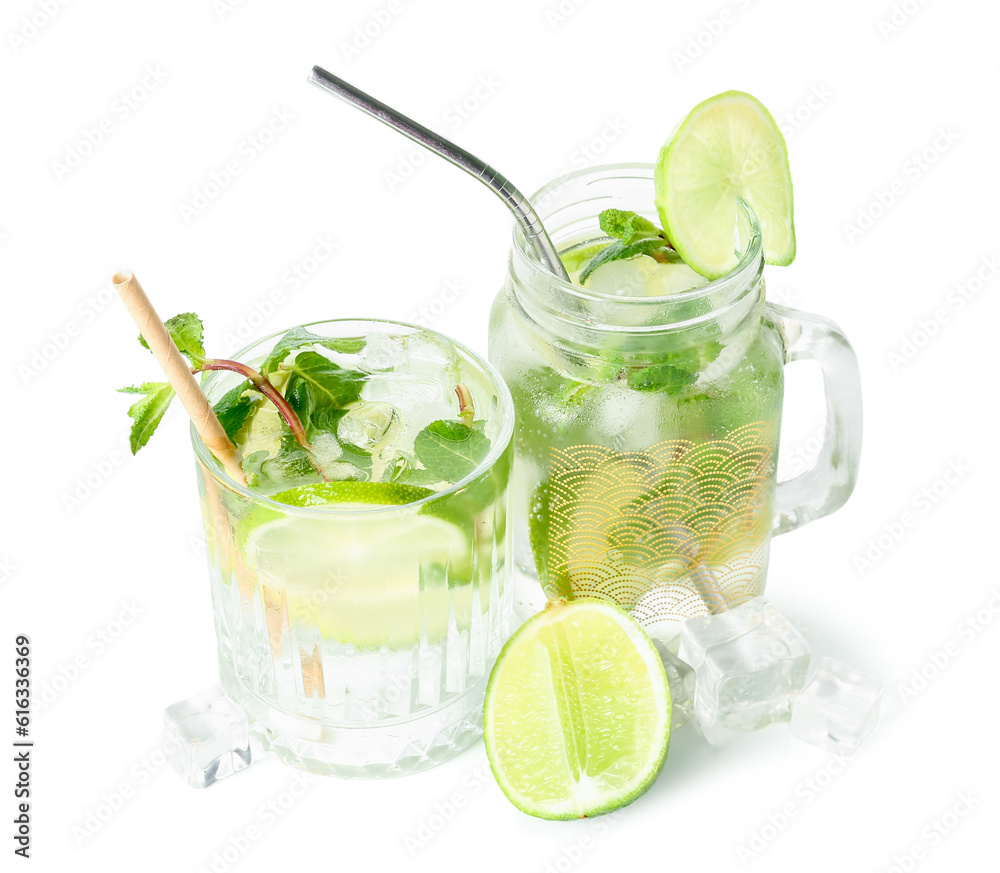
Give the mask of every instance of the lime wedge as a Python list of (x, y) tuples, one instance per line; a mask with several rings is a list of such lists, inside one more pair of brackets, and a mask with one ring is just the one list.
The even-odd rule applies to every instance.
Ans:
[(605, 813), (631, 802), (649, 788), (663, 765), (669, 742), (671, 701), (664, 667), (649, 637), (624, 611), (602, 601), (582, 599), (553, 603), (518, 629), (501, 651), (488, 683), (484, 712), (485, 743), (492, 770), (503, 792), (521, 811), (544, 819), (573, 819)]
[(701, 102), (689, 113), (660, 152), (655, 171), (656, 206), (666, 234), (686, 263), (701, 275), (714, 279), (726, 274), (737, 264), (739, 255), (734, 239), (738, 200), (743, 199), (754, 210), (761, 225), (765, 263), (786, 266), (795, 258), (793, 194), (785, 140), (771, 114), (756, 98), (744, 92), (728, 91)]

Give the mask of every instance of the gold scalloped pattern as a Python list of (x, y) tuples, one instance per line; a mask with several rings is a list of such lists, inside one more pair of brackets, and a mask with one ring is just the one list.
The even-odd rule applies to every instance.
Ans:
[(668, 440), (640, 452), (618, 452), (602, 446), (582, 445), (551, 450), (544, 525), (546, 590), (550, 597), (592, 596), (619, 604), (644, 624), (709, 614), (759, 594), (763, 588), (767, 538), (771, 529), (777, 448), (775, 428), (768, 422), (753, 422), (713, 441)]

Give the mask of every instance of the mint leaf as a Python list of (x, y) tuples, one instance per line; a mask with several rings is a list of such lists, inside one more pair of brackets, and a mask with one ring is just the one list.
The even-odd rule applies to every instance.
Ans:
[(359, 399), (364, 382), (364, 376), (356, 371), (343, 368), (317, 352), (307, 351), (300, 353), (288, 367), (290, 373), (285, 390), (285, 398), (298, 416), (307, 432), (331, 432), (349, 404)]
[(668, 241), (664, 232), (654, 224), (636, 213), (615, 209), (608, 209), (600, 212), (599, 219), (601, 230), (617, 239), (597, 253), (586, 265), (580, 275), (579, 280), (582, 284), (596, 268), (608, 262), (626, 259), (641, 255), (650, 255), (660, 262), (675, 263), (682, 263), (683, 261)]
[(709, 341), (685, 353), (669, 353), (663, 356), (662, 361), (646, 366), (633, 369), (628, 373), (628, 385), (635, 390), (644, 391), (661, 391), (675, 397), (696, 381), (701, 370), (721, 353), (722, 345), (716, 341)]
[(455, 483), (473, 471), (489, 452), (491, 443), (482, 431), (482, 422), (474, 423), (472, 427), (460, 422), (441, 420), (432, 423), (419, 432), (414, 441), (414, 448), (417, 459), (431, 473), (450, 483)]
[[(195, 363), (203, 361), (205, 357), (205, 351), (203, 345), (203, 325), (199, 317), (194, 313), (180, 313), (164, 322), (169, 333), (180, 351)], [(148, 350), (149, 346), (140, 334), (139, 339), (140, 344)]]
[(682, 368), (667, 364), (662, 364), (644, 367), (631, 371), (628, 376), (628, 384), (631, 389), (642, 391), (661, 391), (671, 395), (676, 395), (697, 379), (697, 371), (692, 373)]
[(591, 259), (581, 272), (579, 282), (584, 282), (590, 274), (600, 266), (608, 262), (627, 259), (640, 255), (649, 255), (664, 263), (683, 263), (682, 259), (663, 239), (641, 239), (628, 244), (618, 241), (611, 243)]
[(602, 230), (608, 235), (628, 244), (640, 238), (660, 237), (665, 239), (663, 231), (647, 219), (633, 212), (615, 209), (608, 209), (601, 212), (599, 216), (599, 223)]
[(342, 338), (332, 338), (323, 342), (322, 345), (325, 347), (343, 354), (357, 354), (364, 349), (367, 343), (365, 338), (361, 337), (352, 338), (344, 337)]
[(174, 396), (174, 390), (168, 382), (146, 382), (139, 385), (117, 389), (123, 393), (144, 395), (142, 399), (133, 404), (128, 410), (128, 414), (133, 420), (130, 436), (130, 448), (134, 455), (145, 445), (160, 422)]
[(320, 346), (346, 354), (355, 354), (361, 351), (366, 343), (364, 338), (328, 338), (313, 333), (303, 327), (295, 327), (288, 331), (276, 344), (262, 364), (260, 370), (261, 374), (266, 377), (278, 369), (279, 365), (293, 352), (308, 346)]
[(244, 383), (227, 392), (214, 406), (214, 410), (228, 437), (235, 441), (236, 434), (242, 429), (246, 422), (257, 406), (260, 395), (247, 394), (248, 383)]

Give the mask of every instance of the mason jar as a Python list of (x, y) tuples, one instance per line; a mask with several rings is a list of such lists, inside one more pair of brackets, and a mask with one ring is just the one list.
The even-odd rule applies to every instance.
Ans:
[[(734, 236), (739, 261), (729, 274), (695, 289), (656, 298), (600, 293), (560, 280), (542, 266), (518, 227), (515, 231), (506, 280), (490, 314), (489, 357), (511, 388), (516, 413), (512, 508), (515, 609), (522, 619), (542, 608), (547, 600), (584, 595), (618, 603), (648, 628), (720, 611), (763, 592), (771, 537), (837, 510), (847, 499), (856, 483), (861, 437), (861, 392), (856, 357), (841, 330), (826, 319), (766, 302), (760, 227), (750, 207), (740, 203)], [(555, 179), (531, 198), (561, 256), (569, 262), (607, 239), (599, 228), (598, 213), (612, 207), (636, 212), (656, 222), (652, 165), (626, 164), (589, 168)], [(813, 468), (787, 481), (777, 482), (785, 365), (796, 360), (814, 360), (824, 376), (826, 415), (823, 442)]]

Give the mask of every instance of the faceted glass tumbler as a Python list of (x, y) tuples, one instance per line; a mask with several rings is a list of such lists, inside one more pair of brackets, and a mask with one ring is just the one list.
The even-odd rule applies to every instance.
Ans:
[[(473, 352), (432, 331), (385, 321), (329, 321), (305, 326), (322, 337), (368, 337), (376, 351), (379, 335), (415, 338), (410, 345), (432, 351), (443, 344), (454, 350), (447, 376), (468, 386), (490, 447), (488, 455), (468, 475), (443, 490), (403, 505), (297, 507), (278, 503), (234, 481), (192, 431), (206, 535), (222, 690), (246, 718), (254, 746), (286, 763), (315, 773), (352, 777), (396, 776), (428, 768), (465, 748), (481, 735), (482, 707), (490, 669), (510, 630), (511, 590), (508, 579), (507, 484), (512, 455), (513, 409), (509, 391), (491, 366)], [(409, 377), (416, 391), (431, 391), (443, 377), (431, 352), (414, 362), (395, 361), (394, 372)], [(202, 386), (213, 403), (241, 381), (234, 373), (212, 373)], [(248, 362), (265, 356), (281, 335), (275, 335), (235, 355)], [(418, 419), (422, 395), (407, 395)]]
[(691, 619), (682, 625), (679, 656), (695, 670), (694, 717), (708, 740), (716, 744), (738, 734), (754, 731), (776, 722), (789, 721), (795, 696), (804, 684), (810, 660), (810, 648), (802, 636), (764, 597), (756, 597), (737, 607), (715, 615)]
[(877, 723), (881, 697), (885, 686), (881, 681), (854, 669), (831, 657), (824, 657), (819, 662), (807, 685), (797, 697), (791, 717), (791, 731), (798, 739), (833, 753), (847, 756), (852, 755), (874, 729)]

